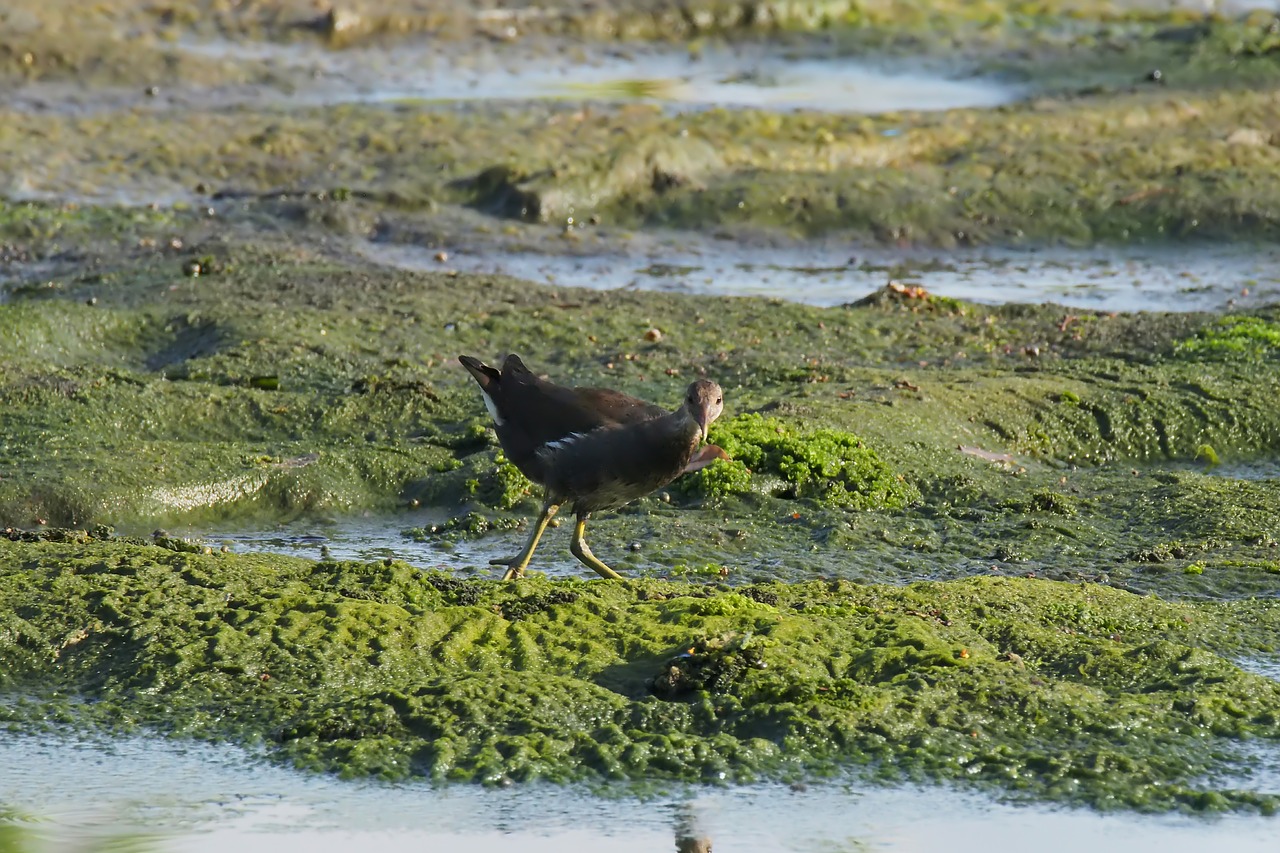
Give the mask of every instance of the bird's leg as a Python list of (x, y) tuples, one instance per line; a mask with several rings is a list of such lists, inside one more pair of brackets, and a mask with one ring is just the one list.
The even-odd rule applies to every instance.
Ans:
[(547, 500), (544, 505), (535, 525), (529, 536), (523, 549), (518, 555), (508, 558), (494, 559), (490, 561), (491, 565), (507, 565), (508, 569), (502, 580), (513, 580), (522, 577), (542, 534), (558, 510), (560, 506)]
[(622, 579), (622, 576), (601, 561), (591, 551), (584, 540), (585, 524), (589, 514), (580, 512), (577, 519), (570, 548), (572, 554), (581, 562), (605, 578), (614, 579)]

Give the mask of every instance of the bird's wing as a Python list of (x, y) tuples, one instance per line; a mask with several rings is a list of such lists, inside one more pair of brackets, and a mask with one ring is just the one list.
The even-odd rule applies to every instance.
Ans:
[(615, 390), (595, 387), (580, 387), (574, 389), (579, 401), (613, 423), (624, 424), (661, 417), (669, 413), (659, 406)]

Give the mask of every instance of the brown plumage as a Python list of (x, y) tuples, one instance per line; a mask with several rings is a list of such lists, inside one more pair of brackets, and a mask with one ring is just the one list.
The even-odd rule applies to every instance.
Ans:
[(714, 444), (701, 448), (708, 426), (722, 411), (722, 390), (713, 382), (704, 379), (690, 384), (683, 404), (672, 412), (609, 388), (569, 388), (535, 377), (516, 355), (509, 355), (499, 371), (467, 355), (458, 359), (477, 381), (506, 455), (519, 470), (546, 490), (543, 511), (522, 553), (513, 558), (493, 562), (508, 565), (507, 579), (521, 576), (545, 527), (561, 505), (570, 502), (578, 515), (571, 550), (579, 560), (607, 578), (620, 576), (592, 555), (583, 538), (586, 519), (592, 511), (619, 507), (669, 483), (684, 471), (695, 470), (727, 456)]

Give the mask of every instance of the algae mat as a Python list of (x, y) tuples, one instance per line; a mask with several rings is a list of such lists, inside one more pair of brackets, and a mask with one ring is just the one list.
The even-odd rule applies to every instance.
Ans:
[(396, 563), (321, 563), (263, 556), (203, 555), (118, 543), (5, 542), (1, 644), (8, 701), (0, 711), (15, 726), (87, 721), (124, 728), (139, 726), (255, 744), (298, 765), (348, 774), (501, 782), (546, 779), (715, 780), (798, 779), (851, 761), (886, 779), (962, 779), (1010, 791), (1108, 807), (1213, 809), (1275, 806), (1275, 794), (1208, 780), (1237, 768), (1246, 739), (1280, 737), (1280, 683), (1242, 670), (1223, 655), (1255, 653), (1274, 637), (1280, 612), (1274, 603), (1175, 604), (1092, 585), (1017, 579), (986, 579), (892, 587), (829, 583), (755, 585), (737, 590), (658, 582), (467, 582)]

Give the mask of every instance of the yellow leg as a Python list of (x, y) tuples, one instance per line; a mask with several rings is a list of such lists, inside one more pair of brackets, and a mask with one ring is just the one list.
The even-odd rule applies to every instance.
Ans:
[(517, 579), (523, 576), (539, 541), (549, 523), (559, 509), (559, 505), (548, 502), (544, 506), (534, 527), (522, 551), (514, 557), (503, 559), (495, 559), (490, 561), (492, 565), (507, 565), (508, 569), (502, 580), (510, 580)]
[(601, 561), (591, 552), (584, 539), (585, 525), (588, 513), (580, 513), (577, 518), (570, 549), (573, 555), (581, 562), (605, 578), (614, 579), (622, 579), (622, 576)]

